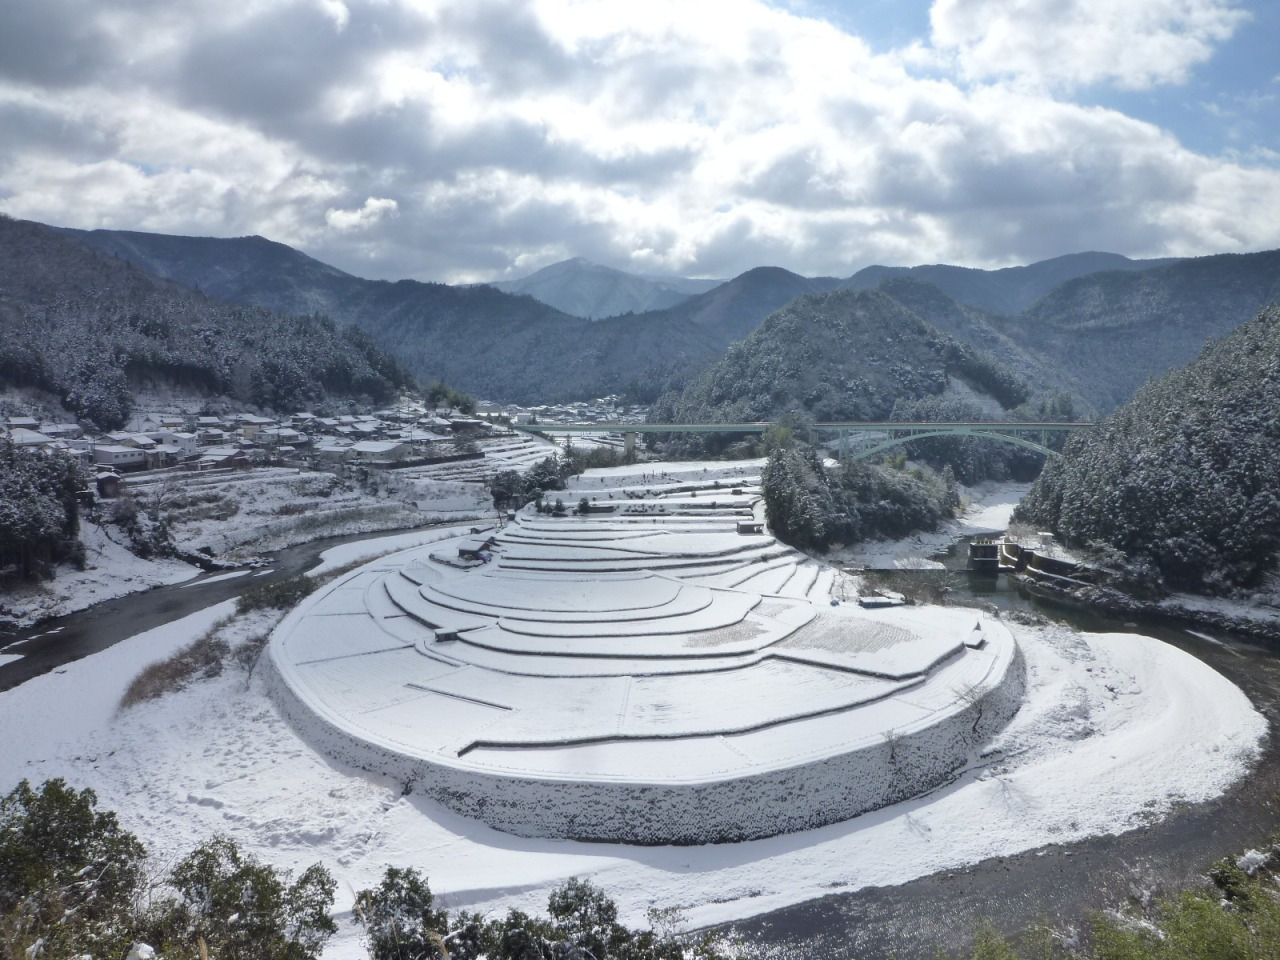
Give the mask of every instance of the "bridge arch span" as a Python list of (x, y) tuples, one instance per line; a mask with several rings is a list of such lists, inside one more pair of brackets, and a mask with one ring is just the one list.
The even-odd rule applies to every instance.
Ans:
[(976, 431), (959, 429), (941, 429), (930, 431), (913, 433), (891, 438), (857, 450), (849, 454), (847, 458), (853, 460), (862, 460), (881, 452), (917, 440), (932, 437), (970, 437), (1000, 441), (1021, 447), (1049, 457), (1059, 457), (1059, 453), (1040, 443), (1015, 435), (997, 432)]

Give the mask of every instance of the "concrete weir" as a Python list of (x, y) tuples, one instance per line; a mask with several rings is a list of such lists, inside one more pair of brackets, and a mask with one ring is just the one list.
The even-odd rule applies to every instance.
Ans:
[(925, 607), (864, 610), (850, 602), (832, 603), (833, 572), (763, 534), (739, 534), (734, 513), (684, 515), (674, 508), (667, 515), (547, 518), (527, 513), (493, 537), (486, 563), (457, 566), (460, 546), (473, 553), (474, 536), (404, 551), (354, 570), (310, 596), (286, 617), (271, 637), (268, 659), (275, 696), (291, 720), (332, 758), (394, 777), (461, 814), (516, 835), (644, 844), (695, 844), (753, 839), (821, 826), (927, 791), (953, 777), (1016, 712), (1023, 697), (1023, 661), (1006, 626), (976, 611)]

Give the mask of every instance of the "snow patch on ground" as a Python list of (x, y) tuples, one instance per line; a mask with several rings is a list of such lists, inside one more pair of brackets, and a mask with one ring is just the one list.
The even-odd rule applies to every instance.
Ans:
[(1181, 610), (1214, 613), (1229, 617), (1252, 620), (1264, 624), (1280, 624), (1280, 609), (1276, 605), (1276, 597), (1262, 594), (1244, 598), (1211, 597), (1185, 593), (1173, 593), (1158, 605), (1174, 614)]
[[(280, 715), (257, 675), (230, 668), (221, 677), (121, 713), (116, 708), (123, 689), (142, 666), (176, 650), (232, 611), (229, 601), (141, 635), (0, 695), (0, 723), (8, 744), (0, 759), (0, 792), (21, 780), (63, 776), (79, 787), (88, 786), (163, 858), (171, 858), (221, 830), (267, 862), (297, 870), (320, 859), (339, 878), (339, 910), (349, 910), (355, 891), (375, 884), (387, 864), (419, 866), (450, 909), (544, 911), (548, 890), (569, 876), (589, 877), (616, 898), (627, 921), (639, 924), (647, 906), (680, 906), (697, 926), (747, 916), (845, 889), (901, 883), (916, 877), (1043, 845), (1132, 829), (1164, 814), (1176, 803), (1207, 801), (1248, 770), (1267, 724), (1236, 687), (1192, 656), (1151, 638), (1127, 634), (1083, 635), (1062, 627), (1016, 628), (1027, 663), (1029, 702), (995, 742), (1004, 757), (931, 794), (825, 828), (752, 842), (706, 847), (637, 847), (517, 838), (485, 828), (404, 791), (401, 784), (340, 766), (316, 753)], [(343, 960), (365, 955), (358, 936), (348, 921), (325, 955)]]
[[(358, 562), (370, 560), (393, 553), (467, 534), (473, 524), (459, 524), (415, 530), (401, 535), (381, 537), (373, 540), (361, 541), (335, 546), (321, 553), (321, 562), (306, 573), (311, 576), (318, 576)], [(489, 527), (487, 523), (479, 527)]]

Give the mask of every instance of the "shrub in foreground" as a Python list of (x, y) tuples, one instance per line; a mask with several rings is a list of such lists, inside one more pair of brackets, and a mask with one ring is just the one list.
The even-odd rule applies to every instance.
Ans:
[(298, 575), (281, 580), (250, 585), (237, 599), (237, 612), (241, 614), (260, 609), (287, 609), (295, 605), (317, 587), (317, 582), (306, 575)]
[(619, 922), (617, 906), (600, 888), (573, 877), (550, 893), (547, 918), (535, 917), (513, 909), (504, 917), (489, 920), (464, 911), (451, 918), (447, 911), (434, 909), (429, 884), (415, 869), (388, 868), (379, 887), (358, 893), (355, 916), (364, 929), (372, 960), (415, 960), (440, 957), (450, 960), (684, 960), (727, 960), (729, 955), (712, 935), (681, 936), (681, 918), (674, 911), (650, 911), (651, 930), (632, 930)]

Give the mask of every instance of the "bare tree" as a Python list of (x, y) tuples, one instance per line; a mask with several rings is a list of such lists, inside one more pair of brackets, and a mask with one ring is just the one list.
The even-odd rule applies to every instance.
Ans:
[(985, 692), (979, 684), (973, 684), (962, 688), (957, 688), (953, 690), (958, 700), (975, 711), (975, 715), (971, 731), (976, 734), (983, 718), (985, 709)]

